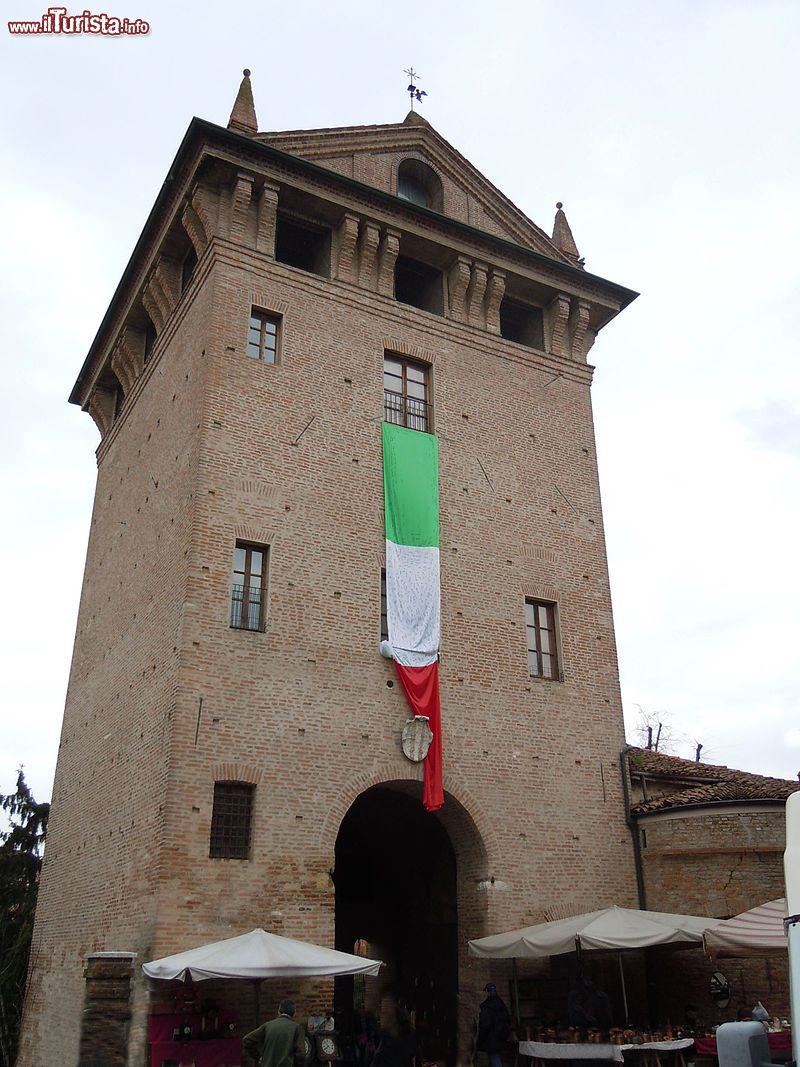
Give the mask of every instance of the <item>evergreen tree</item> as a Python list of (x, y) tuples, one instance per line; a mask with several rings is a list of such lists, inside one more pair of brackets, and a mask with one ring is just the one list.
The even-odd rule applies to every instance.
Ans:
[(15, 794), (0, 795), (0, 807), (6, 814), (8, 829), (0, 833), (0, 1064), (9, 1065), (15, 1063), (26, 982), (43, 849), (50, 804), (37, 804), (25, 781), (23, 770), (19, 768)]

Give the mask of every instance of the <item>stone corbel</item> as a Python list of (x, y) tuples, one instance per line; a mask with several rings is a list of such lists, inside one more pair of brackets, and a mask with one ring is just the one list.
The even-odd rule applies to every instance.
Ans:
[(180, 266), (174, 261), (162, 255), (158, 259), (154, 268), (151, 272), (145, 287), (148, 294), (148, 298), (153, 300), (160, 313), (160, 323), (154, 319), (149, 306), (145, 302), (145, 308), (159, 333), (167, 321), (180, 297)]
[(217, 233), (218, 203), (218, 195), (203, 185), (196, 184), (191, 195), (190, 203), (198, 218), (208, 241)]
[(279, 185), (265, 181), (258, 195), (256, 247), (258, 251), (264, 253), (272, 259), (275, 255), (275, 239), (277, 220), (277, 212)]
[(359, 241), (359, 260), (358, 285), (365, 288), (372, 288), (375, 268), (376, 256), (380, 235), (380, 231), (377, 225), (371, 222), (363, 222), (360, 228)]
[(588, 351), (594, 338), (594, 333), (589, 329), (590, 303), (575, 297), (572, 302), (572, 307), (570, 317), (570, 341), (572, 358), (578, 360), (585, 360)]
[(359, 221), (357, 216), (350, 213), (345, 213), (336, 231), (335, 253), (335, 276), (338, 280), (353, 281), (355, 277), (356, 263), (356, 248), (358, 239)]
[(122, 387), (124, 394), (127, 396), (141, 372), (144, 364), (145, 332), (127, 324), (122, 330), (112, 352), (111, 361), (111, 367)]
[(160, 303), (156, 300), (154, 287), (153, 274), (151, 273), (144, 285), (142, 292), (142, 303), (156, 331), (157, 335), (161, 333), (165, 321), (161, 310)]
[(382, 234), (378, 255), (378, 267), (377, 290), (382, 295), (390, 297), (394, 295), (394, 271), (400, 245), (400, 232), (387, 228)]
[(254, 176), (241, 170), (237, 175), (232, 194), (230, 220), (230, 239), (238, 243), (244, 243), (245, 239), (249, 209), (252, 197), (254, 182)]
[(85, 409), (89, 413), (96, 425), (102, 437), (104, 437), (114, 422), (115, 395), (112, 390), (96, 386), (92, 391)]
[(558, 293), (550, 303), (548, 312), (550, 331), (550, 351), (556, 355), (568, 356), (568, 323), (570, 308), (570, 300), (568, 294)]
[(465, 321), (466, 313), (466, 295), (471, 276), (471, 261), (463, 256), (459, 255), (448, 271), (447, 279), (448, 285), (448, 300), (450, 317), (461, 322)]
[(468, 322), (472, 325), (479, 326), (483, 325), (483, 302), (488, 280), (488, 270), (485, 265), (475, 262), (472, 266), (471, 278), (466, 297)]
[(142, 302), (158, 334), (160, 334), (180, 295), (180, 268), (175, 262), (160, 255), (145, 283), (142, 293)]
[(189, 202), (184, 207), (181, 220), (184, 229), (190, 239), (196, 255), (199, 260), (208, 243), (208, 237), (200, 217)]
[(499, 310), (505, 292), (506, 276), (504, 270), (492, 269), (489, 276), (485, 299), (485, 310), (486, 328), (488, 332), (498, 335), (500, 334), (500, 319)]

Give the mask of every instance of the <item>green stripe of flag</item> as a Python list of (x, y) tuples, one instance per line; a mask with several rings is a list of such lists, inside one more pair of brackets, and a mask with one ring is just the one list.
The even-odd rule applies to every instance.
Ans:
[(438, 439), (434, 435), (383, 422), (382, 428), (385, 517), (386, 538), (399, 545), (422, 547), (439, 547)]

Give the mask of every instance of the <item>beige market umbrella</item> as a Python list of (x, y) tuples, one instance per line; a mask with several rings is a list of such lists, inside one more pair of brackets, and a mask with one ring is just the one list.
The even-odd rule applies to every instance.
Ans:
[(240, 978), (260, 980), (272, 977), (317, 977), (360, 974), (377, 975), (383, 963), (377, 961), (273, 934), (258, 928), (247, 933), (163, 958), (143, 965), (143, 972), (150, 978), (200, 981), (223, 978)]
[(709, 955), (725, 958), (764, 957), (787, 954), (788, 944), (784, 921), (788, 914), (786, 898), (778, 898), (746, 911), (707, 930), (704, 936), (704, 947)]
[(469, 941), (470, 955), (486, 958), (539, 958), (582, 950), (618, 950), (623, 1001), (626, 1021), (628, 1017), (627, 995), (620, 951), (670, 944), (702, 944), (704, 932), (718, 923), (719, 919), (614, 907), (604, 909)]

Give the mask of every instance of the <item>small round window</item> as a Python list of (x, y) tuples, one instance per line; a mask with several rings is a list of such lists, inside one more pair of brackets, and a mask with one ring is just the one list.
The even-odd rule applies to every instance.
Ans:
[(417, 205), (430, 208), (437, 211), (442, 211), (443, 201), (441, 181), (431, 167), (417, 159), (405, 159), (399, 164), (397, 178), (397, 196)]

